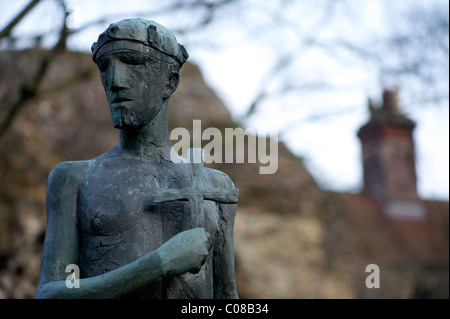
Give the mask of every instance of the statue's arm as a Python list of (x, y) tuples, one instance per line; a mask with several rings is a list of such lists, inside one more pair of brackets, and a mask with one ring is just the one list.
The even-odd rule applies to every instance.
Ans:
[(79, 288), (67, 288), (64, 277), (69, 276), (68, 272), (61, 280), (55, 279), (55, 281), (44, 282), (40, 283), (36, 294), (36, 298), (88, 299), (95, 298), (121, 298), (140, 289), (153, 282), (159, 281), (163, 276), (164, 270), (157, 250), (146, 255), (127, 265), (99, 276), (81, 279), (79, 283)]
[(50, 174), (47, 183), (47, 226), (41, 265), (38, 288), (36, 294), (36, 298), (47, 298), (63, 296), (65, 292), (69, 292), (69, 289), (65, 287), (65, 279), (68, 274), (64, 271), (69, 264), (77, 264), (78, 260), (79, 246), (79, 241), (76, 218), (77, 202), (77, 185), (75, 185), (72, 172), (73, 168), (71, 163), (61, 163), (54, 168)]
[(143, 282), (150, 282), (158, 280), (163, 276), (163, 272), (161, 260), (157, 252), (145, 256), (126, 266), (99, 276), (81, 279), (79, 288), (67, 288), (65, 279), (71, 274), (66, 272), (66, 267), (70, 264), (77, 264), (78, 260), (80, 239), (77, 224), (77, 202), (79, 183), (82, 178), (82, 171), (77, 163), (64, 162), (60, 164), (53, 169), (49, 176), (47, 184), (47, 228), (41, 265), (41, 269), (36, 298), (109, 298), (120, 297), (138, 288), (136, 283), (138, 278)]
[[(65, 271), (68, 264), (77, 264), (79, 253), (79, 235), (77, 225), (77, 201), (80, 172), (74, 169), (74, 164), (68, 163), (61, 163), (50, 174), (47, 185), (47, 229), (43, 252), (39, 282), (35, 298), (118, 298), (123, 297), (159, 280), (165, 276), (178, 274), (201, 267), (207, 257), (207, 236), (203, 229), (194, 229), (178, 234), (157, 249), (122, 267), (99, 276), (80, 279), (79, 288), (67, 288), (66, 279), (70, 274)], [(173, 263), (183, 255), (182, 262)], [(185, 247), (185, 242), (190, 242), (189, 250)], [(185, 256), (197, 256), (196, 260)], [(180, 251), (182, 246), (184, 250)]]
[[(215, 241), (214, 252), (214, 299), (237, 299), (238, 297), (235, 279), (235, 271), (234, 248), (233, 240), (234, 224), (237, 207), (237, 203), (233, 204), (229, 203), (220, 203), (219, 206), (220, 222), (218, 236)], [(216, 171), (214, 175), (214, 183), (216, 187), (221, 187), (234, 189), (234, 185), (231, 179), (224, 173)]]
[(235, 270), (234, 249), (233, 242), (234, 222), (237, 206), (237, 204), (219, 204), (219, 206), (221, 217), (219, 235), (215, 242), (214, 257), (214, 299), (238, 299), (235, 278)]

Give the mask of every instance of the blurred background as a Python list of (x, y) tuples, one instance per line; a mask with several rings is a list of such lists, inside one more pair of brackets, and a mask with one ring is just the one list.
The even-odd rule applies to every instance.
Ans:
[[(169, 110), (169, 128), (184, 127), (191, 130), (193, 119), (201, 119), (203, 128), (252, 127), (262, 131), (278, 130), (279, 168), (275, 175), (258, 175), (258, 164), (211, 164), (231, 176), (241, 193), (235, 229), (236, 270), (239, 294), (243, 298), (448, 298), (449, 86), (449, 3), (441, 0), (426, 1), (276, 0), (265, 1), (241, 0), (98, 1), (25, 0), (0, 2), (0, 298), (32, 298), (35, 292), (45, 229), (45, 191), (47, 174), (60, 161), (89, 159), (111, 149), (117, 142), (97, 68), (90, 58), (90, 46), (110, 23), (129, 17), (140, 17), (155, 20), (173, 31), (190, 54), (189, 63), (182, 67), (180, 87), (171, 99)], [(381, 288), (369, 289), (365, 286), (366, 264), (378, 264), (381, 271)], [(375, 147), (368, 137), (373, 126), (386, 133)], [(372, 183), (386, 195), (372, 191)], [(381, 182), (370, 177), (383, 175)]]

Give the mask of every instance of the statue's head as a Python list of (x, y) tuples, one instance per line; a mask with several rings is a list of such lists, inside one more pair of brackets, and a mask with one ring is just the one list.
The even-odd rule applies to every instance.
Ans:
[(137, 128), (151, 121), (166, 104), (168, 99), (178, 86), (180, 69), (187, 59), (188, 55), (184, 47), (178, 43), (172, 32), (154, 21), (137, 18), (138, 19), (126, 19), (112, 24), (99, 36), (98, 41), (92, 45), (92, 58), (100, 70), (101, 78), (111, 110), (114, 126), (118, 128), (124, 128), (128, 127)]

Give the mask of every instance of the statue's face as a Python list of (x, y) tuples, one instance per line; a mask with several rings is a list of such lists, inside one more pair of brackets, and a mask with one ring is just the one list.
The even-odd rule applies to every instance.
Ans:
[(119, 128), (138, 128), (151, 121), (161, 109), (164, 105), (164, 100), (169, 98), (173, 91), (169, 91), (170, 75), (170, 68), (169, 64), (135, 51), (118, 50), (107, 53), (98, 58), (97, 64), (101, 73), (101, 78), (106, 94), (111, 111), (114, 127)]

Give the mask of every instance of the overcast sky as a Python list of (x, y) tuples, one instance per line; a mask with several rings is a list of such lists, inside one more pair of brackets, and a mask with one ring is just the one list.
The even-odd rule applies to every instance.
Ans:
[[(368, 120), (367, 98), (380, 99), (384, 85), (396, 85), (387, 79), (380, 80), (379, 72), (371, 65), (362, 60), (358, 61), (342, 53), (338, 60), (318, 49), (312, 49), (301, 53), (289, 69), (269, 84), (275, 90), (281, 86), (280, 82), (320, 83), (306, 90), (292, 94), (274, 96), (260, 105), (258, 111), (243, 125), (260, 129), (278, 129), (281, 138), (296, 155), (303, 157), (308, 168), (320, 185), (327, 189), (338, 191), (360, 191), (362, 183), (361, 149), (355, 132)], [(224, 11), (216, 17), (216, 22), (203, 31), (187, 33), (176, 33), (178, 40), (185, 45), (190, 55), (190, 61), (199, 65), (207, 83), (225, 103), (236, 120), (240, 119), (258, 93), (277, 57), (295, 46), (298, 35), (291, 30), (271, 25), (266, 12), (281, 1), (265, 1), (266, 6), (251, 6), (256, 0), (246, 0), (244, 6)], [(414, 132), (417, 159), (418, 189), (420, 197), (449, 200), (449, 112), (448, 98), (438, 106), (419, 107), (412, 104), (400, 91), (401, 110), (418, 124)], [(69, 49), (89, 52), (90, 46), (110, 22), (114, 22), (140, 12), (148, 12), (154, 9), (155, 2), (142, 0), (114, 1), (97, 1), (76, 0), (67, 2), (72, 10), (70, 23), (75, 27), (113, 13), (115, 19), (88, 29), (70, 38)], [(367, 30), (378, 36), (386, 32), (386, 4), (392, 2), (383, 0), (361, 1), (342, 1), (347, 5), (338, 7), (337, 21), (330, 22), (320, 33), (323, 40), (338, 35), (345, 38), (367, 37)], [(62, 20), (55, 13), (55, 0), (44, 0), (25, 21), (14, 30), (14, 34), (33, 34), (56, 29)], [(322, 4), (327, 1), (288, 1), (293, 7), (284, 17), (294, 22), (301, 19), (301, 32), (310, 31), (321, 18), (321, 11), (317, 10), (315, 4)], [(0, 29), (27, 4), (28, 0), (9, 0), (0, 2)], [(178, 13), (174, 15), (142, 16), (156, 21), (171, 29), (176, 30), (195, 18)], [(268, 26), (263, 35), (250, 36), (262, 26)], [(326, 89), (318, 85), (326, 79)], [(404, 5), (413, 1), (395, 1)], [(53, 41), (51, 37), (45, 40), (49, 45)]]

